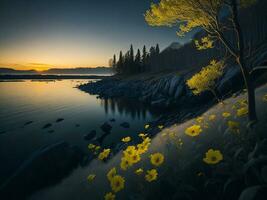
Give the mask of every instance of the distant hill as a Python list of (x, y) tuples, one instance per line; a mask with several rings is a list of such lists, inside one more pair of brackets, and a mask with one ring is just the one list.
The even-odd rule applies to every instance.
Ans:
[(17, 70), (10, 68), (0, 68), (0, 74), (37, 74), (38, 72), (34, 70)]
[(112, 69), (108, 67), (98, 67), (94, 68), (53, 68), (46, 70), (39, 72), (41, 71), (31, 70), (17, 70), (10, 68), (0, 68), (0, 74), (25, 74), (29, 75), (36, 74), (74, 74), (108, 74), (112, 73)]

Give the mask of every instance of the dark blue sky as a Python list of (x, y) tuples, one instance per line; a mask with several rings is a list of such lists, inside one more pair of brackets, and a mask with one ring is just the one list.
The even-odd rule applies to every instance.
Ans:
[(140, 48), (144, 45), (150, 46), (159, 43), (162, 50), (172, 42), (177, 41), (183, 43), (187, 38), (178, 38), (175, 32), (176, 28), (156, 27), (151, 27), (146, 24), (143, 14), (149, 7), (151, 0), (0, 0), (0, 25), (1, 29), (0, 34), (0, 64), (12, 66), (18, 68), (33, 67), (39, 65), (39, 68), (52, 66), (63, 67), (94, 66), (103, 65), (107, 65), (109, 58), (120, 50), (126, 51), (131, 43), (133, 44), (135, 49)]

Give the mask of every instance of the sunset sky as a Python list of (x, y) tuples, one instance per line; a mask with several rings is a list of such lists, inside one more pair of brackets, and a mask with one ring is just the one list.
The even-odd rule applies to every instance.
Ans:
[(183, 43), (188, 40), (190, 36), (187, 38), (178, 38), (175, 32), (176, 28), (150, 27), (146, 24), (143, 15), (148, 8), (151, 2), (158, 2), (147, 0), (42, 0), (0, 0), (0, 7), (0, 67), (11, 67), (17, 69), (35, 69), (40, 70), (55, 67), (85, 67), (108, 66), (108, 60), (112, 57), (114, 53), (118, 54), (120, 50), (126, 51), (132, 42), (135, 49), (140, 48), (145, 44), (149, 47), (158, 43), (162, 49), (166, 47), (173, 42), (179, 42)]

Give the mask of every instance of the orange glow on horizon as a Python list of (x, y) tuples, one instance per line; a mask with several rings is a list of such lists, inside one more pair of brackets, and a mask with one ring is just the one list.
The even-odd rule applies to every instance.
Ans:
[(84, 65), (80, 66), (76, 65), (60, 65), (60, 66), (48, 64), (40, 63), (28, 63), (20, 64), (4, 63), (0, 63), (0, 67), (9, 68), (11, 68), (17, 70), (35, 70), (40, 72), (43, 71), (53, 68), (88, 68), (93, 68), (105, 66), (107, 67), (107, 65), (102, 64), (88, 65)]

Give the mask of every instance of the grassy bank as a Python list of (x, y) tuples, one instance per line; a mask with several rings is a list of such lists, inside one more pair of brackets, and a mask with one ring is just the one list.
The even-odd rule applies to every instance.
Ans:
[[(175, 124), (169, 127), (159, 127), (160, 131), (149, 143), (148, 150), (144, 153), (140, 154), (140, 160), (125, 170), (121, 169), (121, 159), (125, 156), (125, 152), (120, 152), (107, 161), (95, 160), (87, 167), (76, 170), (70, 177), (66, 179), (59, 185), (51, 189), (35, 194), (32, 199), (52, 199), (56, 196), (60, 199), (72, 199), (79, 196), (79, 199), (103, 199), (106, 193), (111, 192), (116, 195), (116, 199), (195, 199), (199, 198), (212, 199), (238, 199), (242, 192), (247, 188), (260, 185), (254, 193), (260, 192), (266, 183), (266, 171), (267, 163), (266, 158), (267, 154), (266, 149), (267, 144), (266, 139), (267, 117), (267, 84), (257, 89), (257, 107), (259, 122), (251, 129), (247, 128), (246, 108), (245, 94), (230, 98), (224, 101), (224, 104), (220, 104), (216, 105), (199, 117), (182, 124)], [(113, 192), (111, 181), (107, 179), (107, 174), (114, 166), (116, 169), (116, 174), (123, 178), (122, 184), (119, 191), (115, 192), (113, 183)], [(164, 158), (163, 162), (156, 166), (151, 163), (151, 154), (158, 153), (162, 154)], [(157, 171), (150, 171), (153, 181), (146, 175), (151, 168)], [(217, 152), (212, 156), (210, 155), (211, 149)], [(190, 132), (188, 128), (192, 127), (196, 131)], [(130, 142), (125, 144), (125, 149), (132, 143)], [(146, 130), (144, 127), (144, 133), (149, 130), (148, 126)], [(126, 132), (121, 138), (128, 136)], [(136, 169), (142, 169), (137, 174)], [(140, 138), (140, 144), (144, 139)], [(102, 152), (101, 148), (97, 153)], [(92, 153), (96, 151), (91, 149)], [(262, 191), (260, 194), (265, 195)]]

